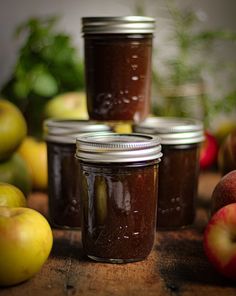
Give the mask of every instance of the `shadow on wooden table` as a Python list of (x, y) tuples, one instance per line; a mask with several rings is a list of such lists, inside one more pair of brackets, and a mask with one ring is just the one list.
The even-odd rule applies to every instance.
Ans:
[(68, 257), (80, 261), (80, 262), (87, 261), (87, 259), (83, 251), (81, 240), (81, 233), (79, 230), (69, 231), (63, 230), (63, 235), (61, 230), (54, 229), (53, 232), (54, 237), (54, 241), (53, 248), (51, 254), (52, 256), (64, 259)]
[(185, 229), (177, 232), (170, 232), (160, 233), (156, 249), (161, 255), (158, 261), (157, 268), (167, 287), (174, 292), (180, 290), (182, 285), (190, 284), (226, 287), (236, 287), (236, 283), (225, 278), (221, 275), (217, 273), (213, 266), (208, 261), (203, 250), (202, 237), (201, 233), (196, 230)]

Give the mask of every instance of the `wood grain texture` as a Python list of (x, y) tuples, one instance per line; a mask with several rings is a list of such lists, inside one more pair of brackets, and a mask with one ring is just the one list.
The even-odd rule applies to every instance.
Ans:
[[(173, 295), (182, 296), (206, 295), (211, 296), (236, 296), (236, 284), (224, 278), (216, 272), (207, 260), (203, 252), (202, 241), (203, 231), (208, 219), (207, 211), (212, 190), (220, 178), (218, 174), (206, 173), (200, 176), (198, 207), (196, 221), (193, 227), (176, 231), (157, 231), (156, 236), (156, 241), (150, 256), (144, 261), (126, 264), (116, 264), (96, 263), (87, 259), (83, 253), (81, 242), (81, 235), (80, 231), (53, 230), (54, 238), (54, 246), (49, 258), (39, 273), (28, 281), (13, 287), (0, 289), (0, 295), (7, 296), (55, 296), (67, 295), (90, 296), (119, 296), (124, 295), (135, 296), (139, 295), (152, 296), (168, 296)], [(29, 205), (39, 210), (45, 215), (47, 214), (47, 194), (35, 193), (29, 197)]]

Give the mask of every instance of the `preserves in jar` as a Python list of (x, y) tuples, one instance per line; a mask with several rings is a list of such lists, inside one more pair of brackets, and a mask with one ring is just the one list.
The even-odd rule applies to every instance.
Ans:
[(153, 117), (134, 127), (134, 131), (158, 135), (161, 139), (162, 150), (164, 155), (160, 164), (159, 173), (158, 205), (157, 220), (157, 228), (177, 228), (190, 225), (194, 222), (195, 214), (195, 203), (197, 195), (199, 168), (199, 150), (200, 144), (204, 139), (202, 123), (194, 119), (184, 118)]
[(49, 216), (50, 222), (54, 227), (71, 228), (75, 228), (80, 227), (81, 223), (80, 206), (80, 200), (78, 192), (78, 186), (76, 174), (78, 169), (76, 169), (77, 163), (74, 157), (76, 149), (76, 136), (84, 132), (97, 131), (108, 131), (111, 129), (106, 125), (84, 120), (56, 120), (52, 119), (50, 120), (46, 120), (44, 124), (45, 130), (45, 136), (47, 144), (48, 170), (48, 184), (49, 206)]
[(77, 139), (77, 151), (76, 156), (79, 160), (80, 174), (79, 180), (80, 186), (80, 193), (82, 200), (82, 237), (83, 247), (87, 255), (94, 260), (101, 261), (119, 263), (137, 261), (146, 258), (149, 254), (152, 248), (155, 236), (157, 195), (158, 165), (161, 156), (159, 139), (141, 135), (127, 134), (111, 134), (96, 134), (89, 136), (85, 139), (83, 135)]
[(82, 18), (84, 42), (87, 103), (89, 116), (93, 120), (114, 121), (130, 121), (139, 122), (145, 119), (149, 113), (150, 102), (151, 72), (152, 43), (154, 27), (154, 18), (132, 16), (130, 17), (106, 17)]

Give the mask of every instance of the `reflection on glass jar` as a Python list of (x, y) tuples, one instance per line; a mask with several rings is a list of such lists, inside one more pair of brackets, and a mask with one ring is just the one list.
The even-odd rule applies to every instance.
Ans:
[(88, 137), (82, 136), (77, 139), (77, 151), (76, 155), (79, 160), (80, 168), (79, 185), (82, 202), (82, 239), (84, 250), (89, 257), (95, 260), (99, 261), (119, 263), (137, 261), (146, 258), (149, 254), (152, 248), (154, 241), (156, 222), (156, 213), (157, 195), (158, 165), (161, 156), (159, 139), (154, 137), (130, 134), (94, 134)]
[(84, 39), (86, 86), (88, 112), (91, 119), (109, 121), (130, 121), (139, 122), (145, 119), (149, 113), (150, 101), (151, 71), (152, 42), (154, 27), (154, 19), (146, 17), (110, 17), (82, 18)]
[(76, 143), (76, 136), (84, 132), (105, 131), (110, 131), (109, 127), (105, 125), (93, 122), (74, 120), (55, 120), (46, 120), (44, 124), (46, 143), (47, 141), (48, 169), (48, 184), (49, 206), (49, 216), (51, 224), (56, 227), (69, 228), (75, 228), (80, 227), (81, 223), (80, 206), (80, 201), (78, 193), (76, 171), (77, 173), (76, 165), (77, 166), (74, 156), (76, 148), (75, 141)]
[(192, 119), (170, 118), (160, 117), (158, 118), (150, 118), (138, 126), (133, 127), (135, 131), (150, 134), (154, 134), (160, 136), (164, 156), (160, 165), (159, 176), (157, 227), (159, 228), (176, 228), (190, 225), (194, 222), (195, 214), (195, 202), (197, 195), (199, 168), (199, 147), (204, 138), (203, 133), (203, 127), (201, 122)]

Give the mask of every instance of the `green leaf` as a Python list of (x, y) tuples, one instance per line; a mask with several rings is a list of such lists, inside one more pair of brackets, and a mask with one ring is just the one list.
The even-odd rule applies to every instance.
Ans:
[(215, 30), (217, 31), (204, 31), (197, 34), (195, 36), (193, 39), (196, 39), (193, 41), (198, 41), (206, 42), (220, 40), (231, 41), (235, 41), (236, 39), (236, 33), (234, 32), (227, 31), (223, 31), (219, 30), (220, 31)]
[(28, 95), (30, 90), (29, 85), (26, 80), (19, 80), (15, 82), (13, 86), (13, 91), (16, 96), (17, 97), (23, 99), (27, 97)]

